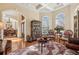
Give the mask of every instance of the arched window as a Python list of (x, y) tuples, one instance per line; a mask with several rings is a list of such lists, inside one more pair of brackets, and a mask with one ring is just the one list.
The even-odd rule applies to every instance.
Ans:
[(47, 33), (48, 35), (49, 25), (49, 17), (47, 16), (43, 16), (42, 19), (42, 34), (46, 35)]
[(64, 13), (59, 13), (56, 17), (56, 28), (57, 26), (64, 27)]

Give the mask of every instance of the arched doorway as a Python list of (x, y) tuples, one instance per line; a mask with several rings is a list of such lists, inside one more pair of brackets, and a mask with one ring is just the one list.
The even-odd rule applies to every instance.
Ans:
[[(2, 20), (4, 23), (4, 37), (6, 36), (10, 37), (9, 36), (21, 37), (21, 28), (20, 17), (19, 12), (15, 10), (9, 9), (10, 10), (6, 10), (2, 11)], [(10, 30), (11, 30), (11, 33), (9, 32), (7, 31)], [(9, 35), (8, 36), (9, 33), (11, 34)], [(12, 32), (13, 32), (13, 33), (12, 34)], [(12, 35), (13, 34), (15, 35)]]

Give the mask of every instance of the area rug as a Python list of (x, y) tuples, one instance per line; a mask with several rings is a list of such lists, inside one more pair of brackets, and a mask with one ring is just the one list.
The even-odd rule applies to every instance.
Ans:
[(42, 54), (41, 52), (40, 45), (39, 44), (35, 44), (31, 46), (21, 49), (14, 51), (8, 54), (11, 55), (77, 55), (77, 53), (75, 51), (68, 49), (63, 45), (59, 43), (55, 42), (51, 42), (44, 44), (47, 45), (42, 48)]

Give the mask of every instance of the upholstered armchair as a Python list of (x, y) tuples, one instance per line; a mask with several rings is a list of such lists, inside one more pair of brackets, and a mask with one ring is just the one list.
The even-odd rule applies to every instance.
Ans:
[(54, 30), (49, 30), (48, 33), (47, 37), (51, 40), (54, 40), (55, 42), (55, 34)]
[(27, 34), (26, 39), (28, 42), (32, 42), (32, 37), (28, 35)]
[(64, 37), (67, 38), (71, 38), (73, 34), (72, 30), (66, 30), (64, 33)]

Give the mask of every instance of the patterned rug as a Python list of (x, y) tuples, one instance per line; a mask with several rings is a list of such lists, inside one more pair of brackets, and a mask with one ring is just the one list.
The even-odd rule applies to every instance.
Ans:
[(33, 45), (22, 49), (17, 50), (13, 52), (9, 53), (9, 55), (77, 55), (77, 53), (75, 51), (68, 49), (63, 45), (59, 43), (55, 42), (48, 42), (50, 43), (46, 43), (44, 47), (43, 45), (42, 51), (41, 53), (40, 45), (38, 44)]

